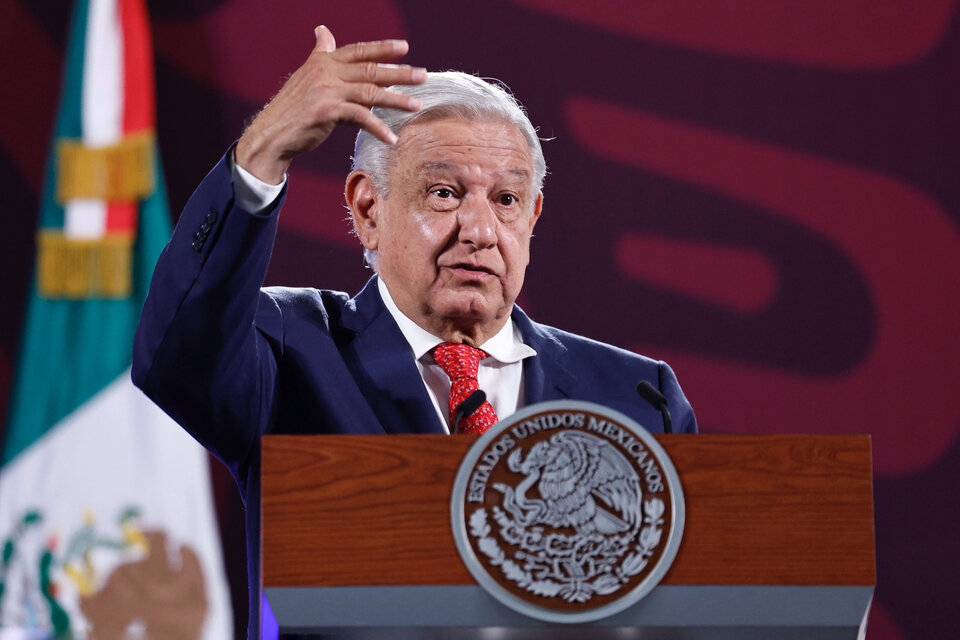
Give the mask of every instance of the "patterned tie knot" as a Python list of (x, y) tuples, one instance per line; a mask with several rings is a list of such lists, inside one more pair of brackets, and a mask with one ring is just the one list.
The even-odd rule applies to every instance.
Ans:
[[(451, 386), (449, 400), (449, 412), (451, 427), (456, 419), (456, 409), (474, 392), (479, 388), (477, 378), (480, 361), (489, 354), (470, 345), (447, 342), (437, 346), (432, 352), (435, 360), (451, 380)], [(480, 434), (495, 424), (498, 420), (492, 405), (486, 401), (469, 416), (462, 419), (457, 429), (457, 433)]]
[(478, 348), (465, 344), (447, 342), (437, 346), (433, 352), (434, 358), (439, 365), (452, 380), (463, 378), (477, 378), (479, 364), (488, 354)]

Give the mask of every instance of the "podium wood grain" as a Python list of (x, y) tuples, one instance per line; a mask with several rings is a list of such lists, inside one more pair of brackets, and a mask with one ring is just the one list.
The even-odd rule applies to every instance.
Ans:
[[(476, 584), (459, 558), (450, 529), (450, 493), (460, 461), (476, 437), (402, 435), (394, 436), (266, 436), (262, 442), (262, 556), (263, 586), (458, 585)], [(869, 436), (790, 436), (671, 435), (657, 436), (678, 469), (687, 505), (687, 523), (678, 556), (661, 584), (742, 585), (874, 585), (875, 575), (871, 457)]]

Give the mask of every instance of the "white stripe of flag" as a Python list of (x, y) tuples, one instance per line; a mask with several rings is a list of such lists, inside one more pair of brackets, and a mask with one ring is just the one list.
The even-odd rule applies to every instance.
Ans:
[[(123, 135), (124, 95), (123, 78), (123, 53), (122, 30), (115, 0), (90, 0), (85, 45), (81, 99), (82, 138), (84, 145), (97, 147), (115, 144), (120, 141)], [(107, 202), (95, 199), (79, 199), (68, 201), (65, 206), (64, 232), (67, 237), (91, 239), (102, 238), (106, 234), (107, 214)]]

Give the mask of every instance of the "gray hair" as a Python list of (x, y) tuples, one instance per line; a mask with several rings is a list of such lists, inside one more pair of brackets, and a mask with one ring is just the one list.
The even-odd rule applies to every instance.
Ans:
[[(539, 138), (524, 109), (504, 84), (494, 80), (487, 81), (476, 76), (456, 71), (429, 72), (423, 85), (394, 85), (390, 90), (420, 99), (423, 107), (417, 112), (375, 107), (372, 111), (398, 136), (404, 127), (425, 117), (454, 116), (468, 121), (501, 120), (514, 124), (527, 141), (531, 153), (534, 173), (533, 182), (536, 191), (542, 189), (546, 173), (546, 165)], [(352, 170), (362, 170), (369, 174), (374, 186), (381, 195), (386, 194), (393, 148), (361, 128), (356, 139), (352, 164)], [(376, 251), (365, 250), (364, 254), (368, 264), (376, 271)]]

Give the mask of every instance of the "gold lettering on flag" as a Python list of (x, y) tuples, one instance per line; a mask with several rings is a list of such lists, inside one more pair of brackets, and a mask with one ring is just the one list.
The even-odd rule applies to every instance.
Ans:
[(130, 295), (132, 288), (132, 253), (134, 238), (133, 233), (117, 233), (94, 239), (80, 239), (68, 238), (60, 231), (41, 231), (38, 235), (37, 284), (40, 297), (77, 299), (97, 297), (122, 298)]
[(75, 139), (61, 139), (57, 144), (58, 172), (56, 200), (62, 204), (72, 199), (98, 199), (110, 202), (119, 202), (141, 200), (154, 191), (154, 134), (148, 131), (129, 135), (116, 144), (102, 147), (90, 147)]

